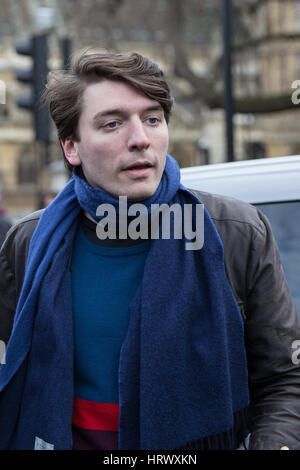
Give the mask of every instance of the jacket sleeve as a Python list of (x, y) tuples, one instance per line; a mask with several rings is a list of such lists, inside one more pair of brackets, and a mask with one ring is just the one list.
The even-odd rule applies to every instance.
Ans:
[(15, 274), (13, 269), (10, 264), (6, 254), (5, 248), (5, 244), (1, 247), (0, 256), (0, 337), (1, 345), (6, 345), (10, 336), (11, 331), (15, 312), (17, 303), (16, 285)]
[(0, 250), (0, 335), (1, 347), (3, 343), (7, 344), (9, 337), (10, 337), (15, 313), (24, 278), (28, 251), (31, 238), (38, 222), (41, 211), (38, 211), (17, 222), (8, 232), (5, 240)]
[(282, 446), (286, 446), (290, 449), (300, 449), (300, 365), (296, 359), (295, 350), (300, 339), (300, 328), (295, 306), (288, 287), (283, 270), (278, 249), (273, 237), (268, 220), (258, 211), (261, 223), (253, 238), (249, 256), (246, 282), (247, 292), (245, 307), (246, 318), (245, 325), (245, 333), (248, 363), (251, 404), (251, 434), (249, 450), (279, 450)]

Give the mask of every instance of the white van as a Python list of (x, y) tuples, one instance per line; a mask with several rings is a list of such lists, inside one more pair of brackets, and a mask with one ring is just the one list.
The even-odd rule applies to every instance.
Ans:
[(217, 194), (226, 195), (254, 204), (266, 215), (271, 224), (274, 235), (280, 251), (283, 266), (290, 289), (295, 301), (298, 314), (300, 319), (300, 156), (287, 156), (289, 157), (269, 158), (191, 167), (181, 169), (182, 183), (187, 187)]

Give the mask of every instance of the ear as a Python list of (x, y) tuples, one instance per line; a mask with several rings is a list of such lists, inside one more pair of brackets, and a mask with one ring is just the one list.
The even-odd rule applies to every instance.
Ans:
[(81, 164), (81, 161), (77, 142), (71, 139), (64, 138), (60, 140), (65, 156), (69, 163), (73, 166), (77, 166)]

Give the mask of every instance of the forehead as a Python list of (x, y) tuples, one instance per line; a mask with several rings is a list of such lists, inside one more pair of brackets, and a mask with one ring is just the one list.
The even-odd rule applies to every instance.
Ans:
[(82, 114), (87, 115), (94, 115), (95, 113), (104, 112), (108, 110), (112, 110), (119, 109), (131, 111), (140, 111), (154, 105), (158, 105), (159, 103), (146, 96), (146, 95), (129, 84), (125, 82), (117, 80), (106, 80), (106, 79), (99, 82), (90, 84), (86, 87), (83, 94), (82, 109)]

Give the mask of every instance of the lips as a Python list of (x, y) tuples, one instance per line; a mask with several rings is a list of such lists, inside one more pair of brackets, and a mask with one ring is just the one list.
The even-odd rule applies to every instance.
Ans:
[(125, 171), (132, 170), (138, 170), (147, 168), (151, 168), (153, 165), (149, 162), (145, 161), (147, 162), (136, 162), (130, 165), (124, 169)]
[(150, 176), (152, 172), (153, 168), (153, 164), (147, 161), (137, 161), (128, 166), (124, 168), (124, 170), (128, 176), (132, 179), (146, 178)]

